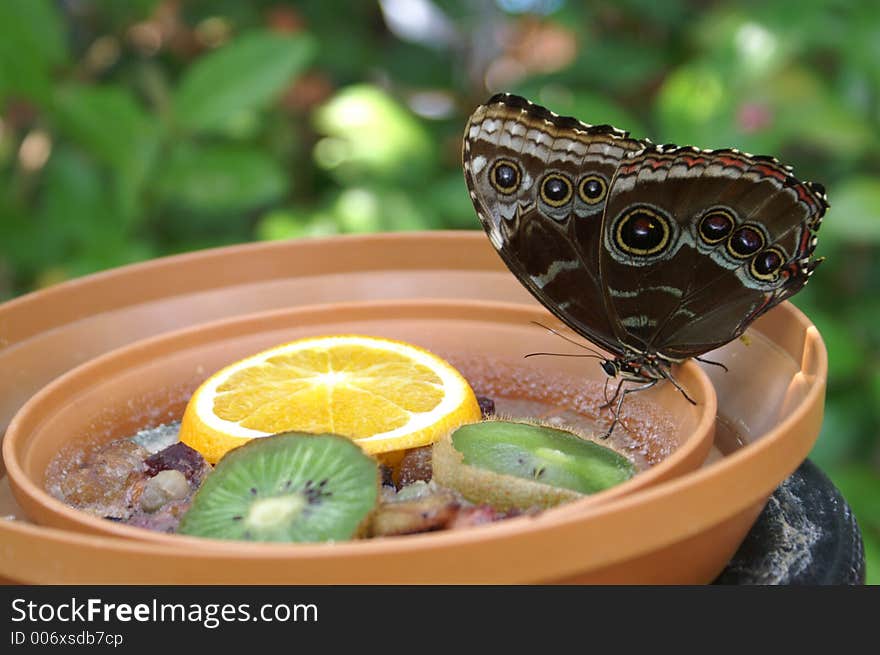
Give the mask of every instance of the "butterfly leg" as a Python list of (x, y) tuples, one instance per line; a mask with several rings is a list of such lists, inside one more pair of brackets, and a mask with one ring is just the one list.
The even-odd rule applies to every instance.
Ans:
[(700, 362), (720, 367), (726, 372), (730, 371), (723, 363), (710, 360), (699, 357), (695, 357), (695, 359)]
[[(614, 394), (617, 399), (617, 404), (615, 410), (613, 410), (613, 419), (611, 424), (606, 432), (602, 437), (602, 439), (607, 439), (612, 433), (618, 422), (620, 422), (620, 414), (623, 402), (626, 396), (631, 393), (647, 390), (656, 385), (659, 380), (655, 379), (644, 385), (623, 390), (620, 394)], [(621, 382), (618, 386), (618, 391), (620, 391), (620, 387)]]
[(603, 391), (603, 395), (606, 401), (604, 404), (600, 405), (599, 409), (604, 409), (611, 406), (619, 396), (624, 380), (619, 381), (614, 393), (610, 400), (608, 399), (607, 394), (607, 387), (609, 378), (606, 378), (605, 383), (605, 387)]
[(689, 396), (685, 389), (679, 384), (669, 371), (664, 371), (664, 377), (671, 382), (676, 389), (684, 396), (687, 401), (693, 405), (697, 405), (697, 402)]

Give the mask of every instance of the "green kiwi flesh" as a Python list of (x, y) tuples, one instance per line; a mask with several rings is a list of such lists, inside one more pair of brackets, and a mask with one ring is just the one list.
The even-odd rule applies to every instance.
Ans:
[(358, 535), (365, 526), (378, 501), (379, 487), (379, 471), (377, 463), (348, 438), (327, 434), (319, 435), (291, 432), (254, 440), (230, 452), (221, 459), (196, 494), (188, 511), (181, 520), (178, 532), (186, 535), (220, 539), (275, 542), (315, 542), (350, 539)]
[(434, 478), (438, 484), (454, 488), (470, 501), (488, 503), (499, 509), (549, 507), (606, 489), (629, 479), (637, 472), (631, 461), (615, 451), (561, 429), (524, 422), (493, 420), (462, 426), (434, 446), (433, 458)]

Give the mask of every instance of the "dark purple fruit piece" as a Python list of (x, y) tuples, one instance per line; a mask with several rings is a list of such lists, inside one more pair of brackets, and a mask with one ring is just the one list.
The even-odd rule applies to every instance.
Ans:
[(182, 442), (178, 442), (148, 457), (145, 461), (147, 475), (151, 477), (164, 470), (177, 470), (184, 474), (188, 481), (198, 486), (205, 474), (211, 470), (209, 465), (200, 453)]
[(491, 417), (495, 415), (495, 404), (493, 399), (486, 397), (482, 396), (478, 396), (477, 399), (481, 412), (483, 418), (487, 418)]

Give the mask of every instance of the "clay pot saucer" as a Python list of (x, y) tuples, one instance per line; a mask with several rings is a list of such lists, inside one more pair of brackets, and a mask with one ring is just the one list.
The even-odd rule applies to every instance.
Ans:
[[(553, 317), (545, 310), (521, 305), (489, 302), (416, 300), (310, 306), (246, 316), (174, 332), (118, 349), (77, 367), (46, 386), (25, 404), (9, 426), (2, 448), (12, 492), (29, 517), (39, 524), (73, 530), (174, 544), (184, 539), (193, 548), (204, 548), (210, 542), (149, 531), (98, 518), (61, 503), (44, 489), (48, 466), (58, 453), (74, 454), (79, 448), (95, 446), (180, 417), (190, 394), (204, 379), (228, 364), (266, 348), (307, 336), (353, 333), (397, 339), (425, 347), (454, 363), (478, 389), (575, 410), (577, 406), (596, 408), (603, 404), (604, 373), (599, 366), (585, 366), (583, 358), (522, 358), (558, 345), (558, 338), (533, 323), (553, 324)], [(648, 453), (653, 465), (622, 484), (572, 503), (567, 511), (580, 511), (697, 469), (704, 462), (713, 441), (717, 404), (709, 377), (692, 361), (676, 369), (676, 377), (697, 404), (693, 405), (670, 384), (659, 385), (627, 400), (624, 416), (627, 428), (619, 427), (612, 440), (627, 446), (632, 453)], [(244, 553), (251, 545), (241, 544)]]
[[(726, 345), (709, 356), (727, 365), (730, 372), (704, 367), (716, 388), (719, 409), (714, 448), (701, 469), (573, 515), (547, 512), (535, 521), (512, 519), (485, 531), (481, 528), (443, 535), (412, 549), (409, 536), (356, 545), (355, 552), (345, 543), (302, 554), (313, 566), (292, 568), (283, 553), (266, 553), (260, 558), (248, 557), (247, 573), (240, 573), (241, 555), (90, 535), (30, 524), (12, 498), (5, 478), (0, 477), (0, 514), (17, 516), (19, 520), (0, 520), (0, 576), (29, 583), (317, 583), (530, 583), (534, 582), (697, 583), (714, 580), (740, 543), (774, 489), (803, 461), (816, 439), (822, 419), (827, 361), (824, 345), (812, 322), (787, 302), (760, 318), (745, 335), (749, 338)], [(235, 315), (305, 304), (397, 298), (466, 298), (538, 305), (504, 266), (481, 231), (387, 234), (242, 245), (156, 260), (75, 280), (0, 305), (0, 426), (1, 430), (25, 401), (56, 376), (111, 349), (167, 331)], [(338, 569), (332, 564), (344, 552), (353, 565)]]

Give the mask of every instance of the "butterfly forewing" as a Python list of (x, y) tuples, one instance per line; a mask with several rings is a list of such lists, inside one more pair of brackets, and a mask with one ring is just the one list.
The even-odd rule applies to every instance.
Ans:
[(611, 181), (621, 161), (646, 145), (609, 126), (590, 126), (571, 118), (557, 116), (523, 99), (505, 94), (497, 96), (474, 112), (465, 130), (463, 164), (468, 188), (484, 228), (506, 264), (534, 296), (572, 329), (615, 354), (621, 353), (605, 308), (598, 274), (602, 216)]

